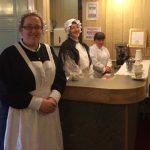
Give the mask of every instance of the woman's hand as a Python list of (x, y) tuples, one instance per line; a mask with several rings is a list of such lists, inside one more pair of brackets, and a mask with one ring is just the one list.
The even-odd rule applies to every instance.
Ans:
[(105, 70), (106, 68), (105, 73), (111, 73), (112, 72), (112, 68), (107, 66), (106, 65)]
[(50, 113), (54, 112), (57, 106), (57, 104), (56, 100), (50, 97), (42, 101), (39, 111), (40, 109), (40, 112), (44, 113), (48, 114), (46, 113)]

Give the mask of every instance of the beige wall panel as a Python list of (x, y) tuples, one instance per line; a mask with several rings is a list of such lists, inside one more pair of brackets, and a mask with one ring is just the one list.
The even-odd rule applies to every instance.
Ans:
[[(106, 34), (106, 39), (105, 44), (108, 49), (109, 49), (112, 60), (116, 58), (116, 53), (115, 44), (119, 42), (124, 42), (128, 43), (129, 35), (129, 29), (132, 28), (144, 28), (150, 30), (150, 0), (124, 0), (124, 3), (121, 5), (117, 4), (115, 0), (82, 0), (82, 9), (83, 7), (82, 14), (82, 24), (84, 30), (84, 27), (101, 27), (102, 31)], [(53, 18), (58, 18), (61, 20), (66, 18), (69, 14), (65, 12), (59, 14), (59, 10), (63, 9), (63, 12), (65, 8), (69, 13), (71, 11), (71, 7), (67, 7), (70, 6), (72, 2), (73, 3), (75, 3), (71, 0), (66, 0), (64, 3), (64, 0), (53, 0), (55, 3), (59, 1), (59, 7), (61, 8), (56, 7), (56, 3), (53, 7), (56, 13), (52, 14)], [(98, 2), (99, 8), (99, 16), (98, 20), (94, 21), (92, 21), (86, 20), (86, 2), (95, 2), (97, 1)], [(149, 47), (143, 50), (143, 56), (146, 58), (150, 57), (150, 38), (148, 38)], [(93, 44), (93, 41), (86, 40), (85, 41), (83, 37), (83, 41), (89, 45)], [(133, 57), (136, 49), (131, 49), (131, 53)], [(63, 15), (63, 17), (59, 17)]]
[(106, 3), (106, 46), (108, 49), (110, 53), (111, 57), (111, 59), (114, 53), (114, 49), (113, 42), (112, 43), (113, 39), (113, 29), (112, 31), (113, 25), (113, 19), (112, 15), (113, 11), (112, 0), (107, 0)]
[(143, 4), (145, 4), (145, 0), (136, 0), (134, 4), (134, 8), (133, 19), (133, 24), (134, 28), (143, 28), (143, 24), (144, 20), (143, 21), (144, 18), (143, 17), (144, 11), (145, 7), (144, 9), (145, 5)]
[(64, 13), (63, 20), (65, 20), (65, 21), (72, 18), (76, 18), (77, 20), (78, 16), (78, 1), (76, 0), (64, 0), (63, 6), (65, 7), (63, 9)]
[(102, 0), (98, 3), (100, 4), (99, 8), (100, 6), (100, 15), (99, 13), (100, 19), (100, 23), (102, 32), (106, 33), (106, 0)]
[[(83, 11), (81, 12), (83, 12), (82, 16), (83, 20), (82, 19), (82, 24), (83, 30), (82, 28), (83, 34), (83, 41), (90, 46), (91, 45), (95, 42), (92, 40), (93, 41), (89, 40), (84, 40), (84, 28), (87, 27), (101, 27), (101, 29), (104, 33), (105, 31), (106, 26), (105, 23), (105, 19), (106, 21), (105, 16), (105, 7), (106, 9), (105, 4), (105, 0), (82, 0)], [(98, 13), (99, 15), (98, 20), (92, 20), (94, 21), (88, 20), (86, 20), (86, 3), (88, 2), (98, 2), (98, 9), (99, 9)]]
[[(141, 28), (150, 30), (150, 21), (149, 19), (150, 15), (150, 11), (149, 7), (150, 5), (150, 1), (148, 0), (137, 0), (135, 4), (134, 2), (134, 6), (135, 10), (134, 8), (133, 21), (133, 27), (136, 28)], [(150, 56), (150, 49), (148, 48), (144, 49), (142, 49), (143, 58), (148, 59)], [(136, 52), (132, 52), (133, 50), (131, 49), (131, 52), (134, 57), (134, 53)], [(150, 41), (149, 43), (149, 37), (148, 40), (148, 47), (149, 45)], [(137, 49), (136, 47), (135, 49)]]
[(149, 46), (146, 50), (146, 56), (144, 56), (148, 59), (150, 59), (150, 48)]
[(112, 15), (113, 19), (112, 22), (113, 20), (112, 24), (113, 22), (112, 27), (113, 27), (112, 30), (112, 38), (113, 36), (112, 40), (113, 48), (112, 58), (115, 59), (116, 57), (116, 55), (115, 44), (118, 43), (122, 42), (123, 32), (122, 33), (123, 29), (123, 17), (122, 6), (115, 4), (114, 3), (115, 7), (113, 7), (113, 11)]
[(63, 22), (63, 17), (61, 16), (64, 16), (63, 13), (62, 9), (63, 11), (63, 1), (61, 0), (51, 0), (51, 15), (52, 13), (51, 18), (54, 22), (55, 21), (56, 28), (57, 27), (62, 27), (62, 25), (64, 21)]
[(49, 0), (45, 0), (41, 2), (41, 0), (35, 0), (35, 7), (37, 11), (43, 18), (43, 19), (47, 26), (47, 28), (44, 33), (42, 40), (42, 42), (44, 42), (50, 44), (50, 1)]
[(128, 43), (129, 39), (129, 32), (130, 28), (133, 28), (133, 14), (134, 10), (133, 7), (134, 9), (133, 3), (134, 5), (134, 0), (125, 0), (123, 7), (123, 32), (122, 30), (123, 34), (123, 42)]
[[(144, 28), (150, 31), (150, 0), (145, 0), (145, 8), (144, 6), (145, 10), (144, 8), (143, 19), (143, 24)], [(148, 38), (148, 45), (146, 46), (150, 47), (150, 38)], [(150, 37), (150, 32), (148, 36)], [(148, 50), (149, 52), (149, 49)], [(149, 56), (150, 56), (150, 55), (149, 54)]]
[[(110, 51), (111, 57), (113, 59), (115, 59), (116, 56), (115, 55), (116, 51), (114, 45), (119, 42), (124, 42), (128, 43), (129, 35), (129, 29), (132, 28), (146, 28), (150, 29), (150, 21), (149, 17), (150, 11), (149, 7), (150, 5), (150, 1), (148, 0), (124, 0), (124, 1), (123, 5), (118, 6), (115, 0), (106, 0), (106, 37), (107, 35), (106, 41), (106, 45)], [(143, 52), (143, 57), (150, 56), (150, 54), (149, 49), (144, 49)], [(135, 51), (136, 50), (133, 50), (132, 55), (134, 55)]]
[(74, 18), (78, 18), (78, 1), (76, 0), (51, 0), (51, 19), (55, 21), (56, 23), (56, 27), (59, 28), (64, 27), (64, 22), (69, 19)]

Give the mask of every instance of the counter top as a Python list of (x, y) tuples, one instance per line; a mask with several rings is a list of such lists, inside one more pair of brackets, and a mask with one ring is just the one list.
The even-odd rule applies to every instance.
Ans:
[(78, 81), (68, 81), (67, 84), (65, 91), (62, 98), (64, 99), (77, 101), (86, 102), (104, 103), (111, 104), (129, 104), (136, 103), (145, 99), (147, 92), (147, 80), (134, 80), (129, 77), (131, 76), (119, 75), (115, 75), (112, 79), (106, 80), (102, 78), (88, 79), (82, 79)]

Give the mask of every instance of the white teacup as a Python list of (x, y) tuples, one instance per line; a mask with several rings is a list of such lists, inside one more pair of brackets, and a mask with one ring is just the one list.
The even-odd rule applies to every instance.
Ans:
[(70, 72), (69, 80), (76, 81), (78, 81), (82, 76), (80, 73), (76, 72), (72, 72), (71, 74)]
[(135, 77), (138, 79), (142, 78), (143, 72), (142, 71), (140, 72), (135, 72)]
[(137, 49), (135, 55), (135, 60), (138, 61), (142, 61), (142, 51), (139, 49)]
[(133, 67), (135, 72), (138, 72), (142, 71), (143, 65), (140, 63), (134, 63), (134, 67)]

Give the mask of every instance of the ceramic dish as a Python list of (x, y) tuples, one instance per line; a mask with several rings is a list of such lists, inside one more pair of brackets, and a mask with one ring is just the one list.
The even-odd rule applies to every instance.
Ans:
[(132, 77), (130, 78), (137, 80), (144, 80), (146, 77), (143, 73), (141, 78), (137, 78), (134, 74), (130, 76)]

